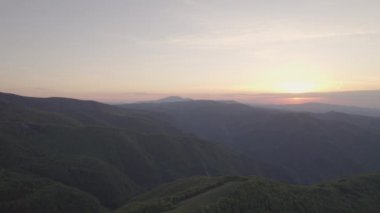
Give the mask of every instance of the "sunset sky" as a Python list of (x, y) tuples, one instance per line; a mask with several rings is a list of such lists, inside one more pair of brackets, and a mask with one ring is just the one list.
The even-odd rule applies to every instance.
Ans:
[(198, 97), (220, 97), (237, 94), (337, 92), (359, 90), (380, 90), (380, 0), (374, 0), (227, 0), (39, 0), (0, 0), (0, 91), (33, 96), (63, 96), (110, 101), (142, 100), (170, 94)]

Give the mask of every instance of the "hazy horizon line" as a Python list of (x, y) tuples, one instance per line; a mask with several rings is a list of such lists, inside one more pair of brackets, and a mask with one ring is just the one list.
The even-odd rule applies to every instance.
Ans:
[(371, 108), (380, 108), (380, 89), (378, 90), (355, 90), (323, 92), (291, 93), (237, 92), (223, 93), (212, 92), (206, 93), (181, 93), (137, 92), (113, 92), (72, 94), (62, 95), (34, 95), (22, 93), (5, 91), (4, 93), (12, 94), (26, 97), (49, 98), (66, 98), (84, 100), (90, 100), (108, 104), (132, 103), (157, 100), (171, 96), (177, 96), (199, 100), (230, 100), (244, 103), (259, 104), (290, 104), (313, 103), (320, 103), (362, 107)]

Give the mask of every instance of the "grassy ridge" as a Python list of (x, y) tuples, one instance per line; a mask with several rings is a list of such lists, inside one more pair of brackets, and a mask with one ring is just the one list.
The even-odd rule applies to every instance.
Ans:
[(132, 213), (145, 212), (147, 213), (160, 212), (173, 209), (180, 203), (186, 200), (209, 191), (213, 189), (218, 188), (230, 182), (242, 181), (246, 179), (238, 177), (192, 177), (190, 178), (180, 179), (172, 183), (165, 184), (153, 190), (148, 193), (141, 195), (135, 198), (129, 203), (125, 206), (117, 210), (118, 213)]
[[(266, 179), (254, 177), (246, 178), (212, 178), (200, 177), (185, 179), (164, 185), (136, 199), (117, 211), (119, 213), (155, 213), (159, 212), (182, 213), (236, 213), (234, 212), (249, 213), (253, 212), (262, 213), (276, 213), (280, 212), (297, 213), (303, 213), (307, 212), (314, 213), (339, 213), (343, 212), (356, 213), (368, 212), (369, 213), (375, 213), (379, 211), (380, 207), (380, 174), (365, 175), (322, 184), (308, 186), (290, 185)], [(194, 188), (202, 189), (194, 194), (187, 193)], [(206, 186), (211, 183), (219, 183), (210, 188)], [(188, 194), (189, 196), (179, 199), (181, 194)], [(186, 185), (190, 187), (182, 187)]]

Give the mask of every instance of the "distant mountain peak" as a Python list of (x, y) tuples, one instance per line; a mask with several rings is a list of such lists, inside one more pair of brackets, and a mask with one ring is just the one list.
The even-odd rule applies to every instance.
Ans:
[(191, 101), (193, 100), (189, 98), (185, 98), (178, 96), (169, 96), (164, 98), (163, 98), (156, 101), (155, 102), (159, 103), (163, 103), (178, 102), (184, 102)]

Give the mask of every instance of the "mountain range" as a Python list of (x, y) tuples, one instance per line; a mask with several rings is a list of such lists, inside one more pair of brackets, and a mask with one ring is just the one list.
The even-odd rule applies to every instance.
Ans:
[[(111, 209), (119, 206), (137, 194), (159, 184), (180, 178), (196, 175), (253, 175), (274, 176), (277, 171), (274, 167), (253, 161), (242, 155), (217, 144), (203, 140), (193, 135), (185, 134), (161, 118), (159, 114), (139, 110), (125, 109), (91, 101), (84, 101), (61, 98), (49, 98), (45, 99), (16, 96), (11, 94), (0, 94), (0, 164), (4, 176), (12, 175), (25, 181), (27, 185), (31, 182), (42, 180), (47, 180), (52, 184), (62, 184), (78, 189), (92, 201), (92, 205), (97, 204)], [(26, 196), (22, 193), (17, 194), (14, 202), (5, 197), (8, 206), (15, 206), (18, 201), (17, 196)], [(34, 194), (39, 193), (40, 188), (38, 186), (28, 189)], [(73, 211), (70, 206), (62, 205), (62, 211)], [(19, 206), (26, 206), (31, 205), (28, 200), (23, 200)], [(43, 212), (40, 208), (38, 212)]]
[(348, 106), (338, 105), (319, 103), (302, 103), (304, 104), (300, 104), (278, 105), (264, 105), (263, 107), (275, 109), (291, 111), (298, 112), (306, 112), (321, 113), (334, 112), (332, 111), (343, 113), (359, 115), (374, 117), (380, 117), (380, 109), (376, 108), (368, 108), (353, 106)]
[(132, 104), (122, 106), (132, 109), (139, 109), (163, 114), (166, 120), (184, 132), (194, 134), (203, 139), (218, 143), (261, 162), (281, 168), (286, 171), (286, 174), (291, 176), (292, 182), (299, 183), (313, 183), (324, 180), (365, 172), (378, 171), (380, 167), (380, 158), (378, 154), (380, 150), (380, 118), (353, 115), (335, 112), (323, 113), (292, 112), (254, 107), (234, 102), (200, 101), (191, 102)]
[[(0, 93), (0, 212), (93, 212), (124, 211), (149, 212), (135, 202), (145, 192), (151, 199), (158, 200), (162, 195), (151, 195), (157, 190), (164, 189), (167, 194), (166, 187), (177, 186), (179, 180), (183, 180), (185, 191), (178, 192), (187, 198), (200, 194), (220, 185), (229, 184), (252, 190), (248, 192), (238, 191), (230, 193), (257, 193), (250, 185), (259, 182), (274, 187), (261, 189), (270, 193), (278, 187), (279, 192), (293, 196), (295, 186), (279, 183), (265, 178), (295, 184), (307, 184), (371, 172), (378, 172), (380, 168), (379, 118), (337, 113), (303, 113), (253, 107), (235, 102), (201, 101), (168, 101), (120, 105), (115, 106), (96, 102), (62, 98), (36, 98)], [(366, 189), (379, 181), (377, 175), (367, 177), (370, 181), (358, 186), (350, 182), (349, 186), (362, 193), (355, 196), (363, 197), (370, 206), (378, 198)], [(250, 212), (251, 207), (244, 208), (250, 201), (239, 195), (236, 205), (242, 205), (242, 212)], [(344, 206), (348, 198), (335, 188), (327, 191), (337, 195)], [(204, 212), (220, 212), (221, 204), (204, 208)], [(229, 192), (219, 198), (230, 198)], [(174, 199), (179, 194), (167, 196)], [(309, 205), (323, 205), (317, 202)], [(311, 191), (305, 187), (305, 193)]]

